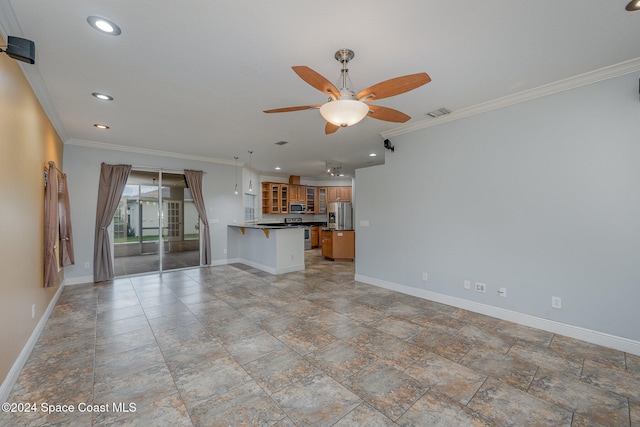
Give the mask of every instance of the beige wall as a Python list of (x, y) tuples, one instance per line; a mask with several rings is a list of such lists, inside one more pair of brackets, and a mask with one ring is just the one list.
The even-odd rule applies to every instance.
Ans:
[[(58, 288), (43, 289), (43, 247), (44, 165), (49, 161), (53, 161), (62, 169), (63, 144), (44, 112), (16, 61), (4, 54), (0, 54), (0, 260), (0, 384), (4, 380)], [(34, 303), (36, 308), (35, 319), (31, 315), (31, 308)]]

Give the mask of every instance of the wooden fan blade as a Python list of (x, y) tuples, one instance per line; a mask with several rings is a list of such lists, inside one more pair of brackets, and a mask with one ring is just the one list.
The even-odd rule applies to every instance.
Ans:
[(318, 73), (308, 67), (304, 66), (293, 66), (292, 69), (306, 82), (313, 87), (317, 89), (327, 95), (331, 96), (334, 100), (339, 98), (340, 94), (338, 89), (329, 81), (324, 77)]
[(365, 101), (381, 99), (397, 95), (409, 91), (425, 84), (431, 81), (431, 79), (427, 73), (418, 73), (410, 75), (394, 78), (374, 85), (364, 90), (357, 94), (357, 99)]
[(370, 112), (369, 110), (368, 116), (379, 120), (394, 122), (403, 123), (409, 120), (411, 117), (399, 111), (390, 108), (372, 105), (369, 105)]
[(325, 134), (331, 134), (336, 132), (340, 127), (329, 122), (327, 122), (325, 128)]
[(268, 110), (264, 110), (264, 113), (275, 113), (288, 112), (306, 110), (312, 109), (316, 109), (320, 108), (321, 104), (315, 104), (317, 105), (301, 106), (289, 107), (274, 109)]

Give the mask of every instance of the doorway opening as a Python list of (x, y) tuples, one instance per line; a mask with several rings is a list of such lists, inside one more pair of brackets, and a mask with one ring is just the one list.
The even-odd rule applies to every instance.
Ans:
[(173, 270), (200, 266), (200, 220), (185, 180), (184, 175), (159, 171), (132, 170), (130, 174), (113, 221), (113, 235), (114, 273), (116, 277)]

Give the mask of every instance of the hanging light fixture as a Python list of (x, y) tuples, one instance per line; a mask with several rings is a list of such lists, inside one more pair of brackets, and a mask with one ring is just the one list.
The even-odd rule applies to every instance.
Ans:
[(342, 63), (342, 69), (338, 85), (339, 87), (340, 97), (335, 100), (331, 100), (320, 107), (320, 113), (325, 120), (337, 126), (345, 127), (353, 125), (364, 119), (369, 112), (369, 107), (366, 103), (359, 101), (351, 86), (353, 86), (348, 73), (347, 63), (354, 57), (354, 52), (348, 49), (341, 49), (335, 53), (335, 59)]
[(248, 152), (250, 155), (250, 165), (249, 170), (250, 174), (249, 189), (248, 187), (249, 192), (252, 192), (252, 171), (251, 162), (253, 150), (249, 150)]
[(331, 165), (327, 160), (326, 163), (327, 173), (329, 177), (341, 176), (345, 176), (341, 173), (342, 164), (336, 165)]
[(237, 195), (238, 193), (238, 184), (237, 175), (238, 177), (237, 170), (237, 164), (238, 156), (234, 156), (235, 164), (235, 189), (234, 194)]

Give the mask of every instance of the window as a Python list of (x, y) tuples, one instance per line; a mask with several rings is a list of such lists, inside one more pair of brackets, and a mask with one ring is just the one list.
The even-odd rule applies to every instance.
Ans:
[(255, 199), (257, 197), (253, 194), (244, 193), (244, 210), (245, 214), (244, 221), (247, 222), (255, 222)]

